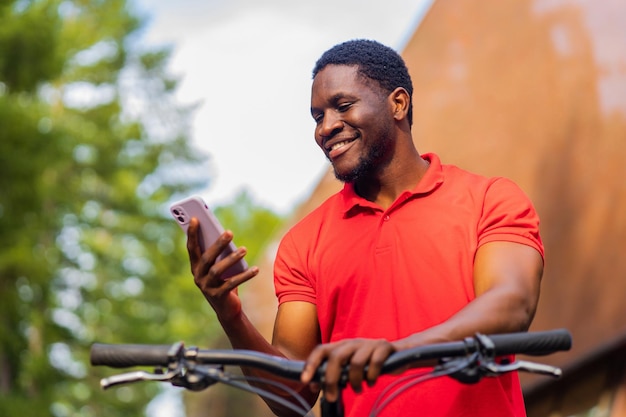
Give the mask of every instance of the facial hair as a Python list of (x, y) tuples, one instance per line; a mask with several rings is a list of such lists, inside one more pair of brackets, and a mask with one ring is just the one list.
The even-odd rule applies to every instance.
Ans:
[(382, 167), (386, 165), (385, 161), (390, 155), (393, 141), (388, 133), (384, 132), (376, 143), (368, 148), (367, 153), (364, 155), (360, 156), (358, 163), (352, 170), (346, 173), (339, 173), (335, 168), (334, 171), (335, 177), (342, 182), (355, 182), (360, 179), (374, 176)]

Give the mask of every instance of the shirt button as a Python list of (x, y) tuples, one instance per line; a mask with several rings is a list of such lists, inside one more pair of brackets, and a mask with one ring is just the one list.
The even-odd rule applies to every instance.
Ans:
[(389, 215), (385, 215), (383, 218), (384, 221), (389, 221), (390, 217)]

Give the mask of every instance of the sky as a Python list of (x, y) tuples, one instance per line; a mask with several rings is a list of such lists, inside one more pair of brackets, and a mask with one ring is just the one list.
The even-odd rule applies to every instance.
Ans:
[(170, 71), (181, 79), (176, 99), (181, 104), (197, 103), (190, 132), (193, 142), (210, 158), (209, 187), (198, 193), (212, 206), (227, 204), (242, 190), (247, 190), (256, 203), (285, 215), (309, 196), (329, 165), (313, 138), (314, 124), (309, 112), (310, 104), (311, 71), (315, 62), (323, 52), (337, 43), (356, 38), (375, 39), (401, 52), (433, 0), (392, 0), (364, 2), (360, 0), (319, 0), (312, 2), (293, 0), (134, 0), (140, 13), (148, 19), (141, 41), (147, 45), (173, 47)]

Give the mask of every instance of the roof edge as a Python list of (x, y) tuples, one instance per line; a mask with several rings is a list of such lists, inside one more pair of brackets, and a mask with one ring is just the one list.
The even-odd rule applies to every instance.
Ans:
[(411, 39), (426, 16), (435, 2), (435, 0), (424, 0), (418, 10), (418, 11), (414, 17), (412, 24), (407, 28), (407, 30), (398, 43), (397, 48), (398, 51), (403, 51), (406, 47)]

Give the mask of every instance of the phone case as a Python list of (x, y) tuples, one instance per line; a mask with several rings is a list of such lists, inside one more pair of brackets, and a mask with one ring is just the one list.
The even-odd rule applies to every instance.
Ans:
[[(175, 203), (170, 206), (170, 212), (181, 228), (186, 234), (191, 218), (197, 218), (200, 224), (199, 244), (203, 252), (209, 245), (213, 244), (224, 231), (223, 227), (205, 202), (198, 196), (193, 196)], [(228, 268), (222, 275), (223, 280), (229, 278), (246, 270), (249, 267), (243, 258), (238, 263)], [(217, 258), (218, 261), (229, 255), (231, 253), (236, 250), (235, 244), (231, 241), (229, 245)]]

